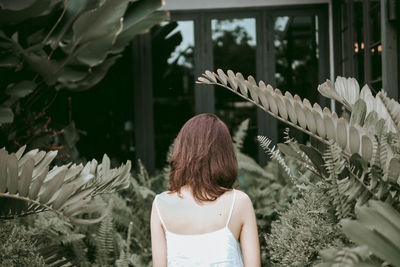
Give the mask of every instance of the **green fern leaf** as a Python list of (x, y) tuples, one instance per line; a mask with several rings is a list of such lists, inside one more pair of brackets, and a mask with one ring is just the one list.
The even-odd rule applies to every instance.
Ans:
[(112, 214), (111, 210), (112, 208), (112, 200), (105, 213), (106, 217), (102, 220), (96, 236), (96, 259), (98, 263), (102, 266), (111, 266), (115, 261), (116, 249), (116, 245), (114, 241), (115, 230), (114, 228)]
[(242, 121), (238, 128), (235, 132), (232, 139), (233, 139), (234, 145), (236, 151), (241, 151), (242, 149), (244, 140), (246, 137), (250, 119), (244, 119), (246, 120)]

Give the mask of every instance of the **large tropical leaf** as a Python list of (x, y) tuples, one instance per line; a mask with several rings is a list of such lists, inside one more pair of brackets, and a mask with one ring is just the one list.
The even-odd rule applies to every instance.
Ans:
[(9, 123), (13, 121), (14, 117), (14, 115), (11, 109), (9, 108), (0, 106), (0, 125), (4, 123)]
[(324, 83), (318, 87), (318, 91), (323, 95), (334, 100), (338, 101), (344, 105), (347, 109), (351, 111), (353, 105), (359, 98), (360, 92), (360, 88), (358, 82), (353, 78), (337, 77), (334, 85), (329, 79)]
[(378, 267), (382, 265), (370, 259), (370, 253), (367, 246), (357, 246), (359, 247), (341, 249), (333, 248), (326, 249), (320, 252), (321, 257), (324, 262), (315, 266), (318, 267), (330, 267), (334, 266), (347, 267)]
[[(400, 168), (400, 158), (395, 143), (400, 141), (395, 141), (385, 129), (386, 121), (378, 116), (377, 112), (373, 110), (367, 115), (368, 106), (363, 99), (359, 97), (357, 92), (346, 94), (337, 92), (332, 94), (337, 100), (341, 96), (351, 108), (351, 115), (349, 119), (338, 116), (327, 108), (322, 109), (317, 103), (313, 105), (306, 99), (301, 99), (298, 95), (292, 96), (288, 91), (283, 95), (279, 89), (275, 89), (261, 81), (257, 84), (251, 75), (246, 81), (240, 73), (234, 73), (229, 70), (226, 75), (220, 68), (215, 74), (207, 70), (199, 79), (199, 83), (218, 85), (228, 89), (256, 105), (274, 117), (294, 127), (327, 144), (325, 150), (331, 154), (322, 153), (309, 146), (300, 146), (299, 150), (305, 153), (311, 161), (313, 166), (310, 170), (318, 172), (320, 176), (324, 178), (329, 185), (330, 191), (338, 219), (354, 216), (354, 204), (362, 205), (372, 198), (389, 202), (399, 202)], [(397, 120), (397, 102), (385, 99), (383, 93), (380, 102), (385, 102), (391, 112), (392, 119)], [(353, 79), (340, 79), (341, 86), (350, 90), (359, 90)], [(298, 159), (300, 154), (289, 151), (282, 151)], [(273, 157), (280, 154), (270, 153)], [(284, 150), (288, 147), (280, 145)], [(365, 88), (362, 95), (366, 95)], [(284, 160), (279, 161), (284, 165)], [(351, 84), (346, 85), (346, 81)]]
[(51, 163), (57, 155), (57, 151), (53, 151), (47, 152), (36, 149), (23, 154), (25, 147), (22, 147), (18, 152), (9, 154), (5, 149), (0, 149), (0, 219), (8, 219), (29, 214), (50, 210), (68, 219), (72, 222), (80, 224), (93, 223), (100, 221), (102, 217), (89, 220), (79, 218), (82, 214), (100, 211), (104, 207), (90, 203), (91, 198), (97, 194), (108, 193), (125, 188), (129, 186), (130, 172), (131, 165), (130, 161), (114, 169), (110, 169), (110, 160), (105, 154), (100, 165), (95, 159), (83, 165), (69, 164), (50, 168)]
[(356, 208), (357, 220), (351, 220), (345, 219), (340, 223), (342, 224), (344, 233), (353, 241), (358, 244), (367, 246), (376, 256), (396, 267), (400, 266), (400, 213), (388, 204), (380, 201), (369, 201), (368, 206), (366, 205)]
[[(238, 95), (254, 104), (279, 120), (302, 131), (324, 143), (329, 145), (329, 140), (333, 140), (341, 147), (343, 154), (348, 157), (353, 154), (358, 153), (367, 161), (374, 164), (379, 157), (377, 149), (378, 145), (374, 135), (381, 135), (385, 133), (384, 126), (386, 121), (379, 118), (374, 110), (367, 115), (367, 105), (363, 99), (356, 97), (358, 93), (352, 93), (345, 97), (348, 103), (352, 105), (352, 115), (350, 122), (346, 119), (338, 116), (335, 112), (331, 112), (329, 108), (325, 107), (322, 109), (316, 102), (313, 106), (307, 99), (302, 99), (297, 95), (292, 96), (288, 91), (283, 94), (279, 89), (274, 89), (270, 84), (266, 85), (262, 80), (257, 84), (254, 78), (250, 75), (246, 81), (241, 73), (235, 73), (229, 69), (226, 74), (218, 68), (217, 73), (206, 71), (203, 76), (198, 78), (198, 83), (207, 84), (218, 85), (228, 89)], [(341, 79), (341, 87), (358, 88), (353, 79)], [(398, 173), (393, 168), (398, 165), (397, 158), (392, 165), (386, 164), (381, 165), (382, 169), (386, 172)], [(389, 156), (393, 154), (391, 146), (387, 146), (386, 152)], [(351, 84), (346, 85), (346, 81)]]
[(135, 35), (144, 33), (154, 25), (161, 21), (168, 20), (169, 18), (169, 13), (165, 11), (155, 11), (162, 6), (163, 1), (159, 0), (147, 0), (145, 1), (140, 1), (129, 7), (127, 11), (124, 16), (123, 27), (120, 33), (118, 34), (116, 42), (113, 49), (113, 52), (117, 52), (124, 48)]
[[(272, 86), (261, 81), (257, 84), (251, 75), (246, 81), (241, 73), (234, 74), (230, 69), (226, 75), (222, 70), (218, 69), (217, 73), (206, 71), (198, 80), (199, 83), (219, 85), (228, 89), (256, 105), (277, 119), (302, 131), (324, 143), (328, 144), (328, 140), (335, 140), (342, 148), (347, 155), (354, 153), (360, 153), (366, 160), (372, 160), (373, 156), (373, 147), (375, 140), (372, 133), (356, 124), (350, 124), (345, 118), (339, 118), (335, 112), (331, 112), (329, 108), (322, 108), (316, 103), (312, 106), (307, 99), (301, 99), (298, 95), (292, 96), (288, 91), (284, 94), (278, 89), (274, 90)], [(352, 142), (355, 138), (359, 146), (350, 146), (350, 139)]]
[(52, 9), (51, 0), (20, 1), (14, 1), (0, 0), (0, 25), (4, 23), (12, 23), (12, 24), (21, 22), (30, 18), (35, 17), (42, 15), (47, 12)]
[(128, 6), (129, 1), (125, 0), (106, 0), (99, 7), (92, 10), (87, 11), (80, 15), (73, 25), (73, 34), (72, 45), (76, 46), (83, 43), (85, 47), (81, 52), (77, 54), (77, 60), (91, 67), (101, 64), (107, 56), (108, 52), (113, 46), (118, 35), (121, 32), (123, 23), (123, 17)]
[[(396, 121), (390, 115), (388, 111), (383, 102), (385, 96), (384, 91), (378, 93), (375, 98), (371, 92), (370, 88), (366, 85), (362, 88), (360, 93), (360, 88), (357, 81), (353, 78), (349, 78), (337, 77), (334, 85), (329, 79), (324, 83), (318, 86), (318, 91), (324, 96), (335, 100), (341, 103), (346, 108), (350, 111), (352, 111), (353, 106), (358, 99), (362, 99), (366, 104), (367, 111), (366, 114), (367, 116), (370, 112), (375, 111), (378, 115), (378, 117), (384, 119), (389, 131), (395, 131)], [(380, 96), (384, 94), (383, 98)]]
[(385, 91), (381, 90), (378, 94), (379, 97), (386, 109), (391, 119), (394, 123), (394, 127), (396, 128), (398, 136), (400, 137), (400, 104), (396, 101), (394, 99), (390, 99), (387, 95)]

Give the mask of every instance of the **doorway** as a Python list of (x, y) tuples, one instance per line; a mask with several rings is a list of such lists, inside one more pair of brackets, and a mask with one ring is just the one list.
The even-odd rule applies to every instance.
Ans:
[[(262, 80), (283, 91), (289, 91), (293, 94), (308, 98), (312, 102), (319, 102), (321, 106), (328, 106), (327, 102), (317, 97), (317, 86), (329, 77), (328, 4), (275, 7), (241, 9), (230, 9), (191, 11), (179, 11), (171, 12), (171, 23), (178, 25), (174, 33), (180, 32), (181, 40), (165, 68), (177, 67), (186, 69), (185, 74), (190, 82), (196, 79), (206, 70), (231, 69), (235, 72), (240, 72), (246, 77), (251, 74), (257, 80)], [(167, 146), (161, 143), (174, 138), (177, 133), (173, 132), (180, 128), (182, 121), (171, 118), (170, 120), (161, 119), (167, 113), (168, 105), (175, 109), (180, 108), (175, 104), (182, 99), (186, 102), (182, 111), (189, 117), (195, 114), (208, 112), (217, 114), (228, 126), (232, 133), (244, 119), (250, 119), (247, 135), (243, 151), (261, 164), (265, 164), (266, 158), (256, 141), (256, 135), (265, 135), (272, 139), (275, 144), (281, 140), (284, 125), (250, 103), (225, 89), (191, 83), (189, 90), (185, 90), (185, 81), (179, 84), (184, 88), (164, 88), (163, 76), (158, 75), (154, 85), (154, 103), (159, 103), (158, 95), (164, 99), (169, 97), (177, 101), (167, 101), (164, 109), (155, 110), (154, 116), (156, 123), (177, 124), (176, 127), (170, 127), (171, 133), (164, 131), (155, 131), (155, 145), (157, 153), (166, 154)], [(173, 94), (169, 95), (167, 90), (187, 92), (184, 99)], [(153, 53), (166, 49), (165, 42), (152, 47)], [(303, 139), (307, 137), (291, 129), (294, 137)], [(185, 60), (185, 53), (190, 60)], [(190, 109), (186, 103), (193, 105)], [(186, 46), (190, 46), (189, 53)], [(182, 58), (177, 58), (178, 53)], [(160, 71), (165, 73), (165, 69)]]

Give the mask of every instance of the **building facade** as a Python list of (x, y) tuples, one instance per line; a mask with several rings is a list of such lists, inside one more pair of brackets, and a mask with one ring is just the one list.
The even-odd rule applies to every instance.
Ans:
[[(134, 125), (136, 154), (150, 171), (161, 168), (164, 164), (168, 148), (185, 121), (196, 114), (207, 112), (214, 113), (224, 120), (232, 132), (244, 120), (249, 118), (249, 128), (243, 151), (264, 165), (266, 157), (259, 149), (255, 139), (258, 134), (268, 136), (275, 142), (281, 141), (280, 135), (285, 127), (264, 112), (224, 89), (195, 84), (195, 80), (206, 70), (231, 69), (236, 72), (242, 72), (245, 77), (251, 75), (281, 89), (307, 98), (312, 102), (318, 102), (323, 106), (334, 108), (334, 104), (317, 95), (317, 85), (328, 79), (333, 79), (338, 75), (355, 77), (362, 84), (366, 83), (377, 92), (383, 87), (391, 97), (398, 99), (399, 91), (399, 5), (397, 0), (349, 0), (345, 1), (313, 0), (289, 0), (217, 1), (167, 0), (164, 9), (170, 10), (171, 22), (155, 27), (151, 32), (136, 38), (133, 42), (134, 112)], [(296, 138), (307, 138), (301, 134), (292, 131)]]

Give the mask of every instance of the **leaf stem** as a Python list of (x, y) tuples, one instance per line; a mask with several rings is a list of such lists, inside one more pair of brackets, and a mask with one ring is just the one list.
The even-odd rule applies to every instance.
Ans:
[[(42, 44), (45, 44), (55, 29), (61, 21), (65, 14), (68, 7), (69, 1), (70, 0), (65, 0), (64, 4), (64, 8), (60, 16), (55, 24), (51, 29), (47, 35), (42, 42)], [(48, 59), (50, 59), (52, 54), (53, 54), (54, 50), (53, 48), (53, 50), (48, 57)]]
[[(29, 207), (27, 212), (22, 215), (27, 215), (35, 213), (37, 213), (37, 209), (40, 207), (44, 209), (39, 212), (49, 211), (52, 211), (59, 215), (59, 216), (63, 217), (68, 220), (68, 217), (65, 216), (60, 212), (45, 204), (39, 202), (39, 201), (31, 199), (30, 198), (8, 193), (0, 193), (0, 197), (22, 200), (27, 202), (32, 205), (33, 203), (33, 207)], [(12, 213), (11, 215), (0, 215), (0, 219), (11, 219), (15, 217)]]
[[(284, 119), (275, 114), (261, 105), (257, 103), (253, 100), (239, 93), (235, 90), (223, 84), (216, 82), (214, 82), (210, 81), (211, 84), (214, 84), (225, 88), (231, 91), (242, 98), (248, 101), (249, 101), (258, 107), (262, 109), (270, 115), (279, 120), (311, 136), (324, 143), (328, 145), (330, 145), (329, 144), (328, 140), (326, 140), (315, 134), (295, 124), (290, 121)], [(349, 157), (349, 156), (343, 149), (342, 152), (343, 154)], [(206, 83), (196, 81), (196, 83), (203, 84), (208, 84)]]

